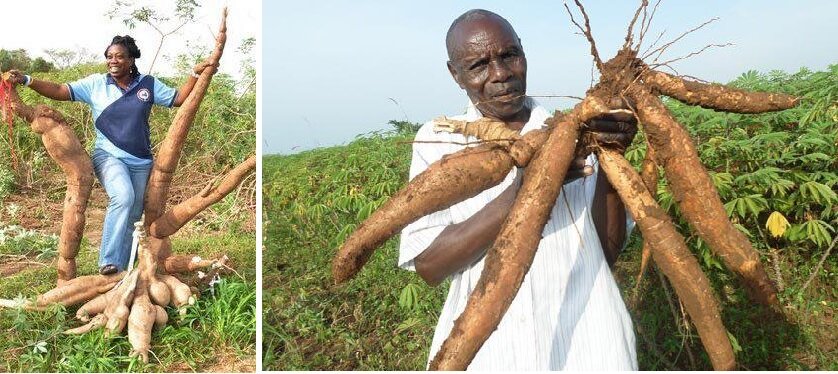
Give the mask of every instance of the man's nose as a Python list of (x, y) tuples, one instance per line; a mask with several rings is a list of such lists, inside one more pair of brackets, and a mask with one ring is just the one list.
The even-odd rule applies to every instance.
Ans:
[(497, 59), (493, 59), (490, 63), (489, 79), (494, 82), (504, 82), (512, 76), (512, 72), (508, 64), (499, 58)]

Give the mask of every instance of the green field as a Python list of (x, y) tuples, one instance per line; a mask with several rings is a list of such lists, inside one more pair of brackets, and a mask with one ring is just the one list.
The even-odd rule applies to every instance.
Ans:
[[(838, 225), (838, 103), (838, 64), (825, 71), (745, 73), (731, 84), (744, 89), (786, 92), (803, 97), (800, 107), (779, 113), (756, 115), (724, 114), (671, 102), (666, 103), (696, 139), (702, 161), (709, 170), (733, 222), (751, 239), (770, 275), (782, 288), (780, 297), (785, 316), (775, 316), (751, 302), (736, 279), (680, 219), (664, 181), (658, 187), (658, 200), (675, 218), (716, 291), (741, 370), (838, 370), (838, 336), (835, 313), (838, 302), (838, 262), (834, 254), (823, 257), (834, 244)], [(362, 135), (347, 145), (313, 150), (293, 155), (265, 156), (263, 165), (264, 237), (264, 368), (276, 370), (423, 370), (436, 321), (448, 284), (428, 288), (416, 274), (396, 268), (397, 238), (389, 241), (375, 253), (360, 275), (341, 288), (330, 285), (331, 256), (342, 241), (365, 217), (405, 184), (410, 160), (410, 126), (401, 123), (398, 131)], [(613, 271), (635, 321), (640, 368), (644, 370), (711, 369), (694, 327), (687, 322), (671, 287), (652, 269), (638, 286), (634, 280), (639, 268), (641, 238), (635, 230)], [(765, 226), (768, 216), (776, 210), (792, 224), (779, 239), (770, 237)], [(626, 157), (637, 166), (646, 152), (640, 135)], [(803, 289), (812, 274), (814, 279)]]

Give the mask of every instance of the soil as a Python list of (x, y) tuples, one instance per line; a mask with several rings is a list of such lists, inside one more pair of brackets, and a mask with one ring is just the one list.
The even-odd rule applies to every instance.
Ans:
[[(29, 188), (24, 187), (4, 199), (0, 204), (0, 208), (7, 207), (14, 204), (18, 206), (17, 213), (12, 219), (6, 209), (0, 209), (0, 221), (6, 223), (16, 223), (29, 230), (35, 230), (58, 234), (61, 228), (64, 193), (64, 182), (58, 173), (50, 173), (51, 177), (45, 177), (42, 185)], [(102, 228), (108, 201), (106, 193), (97, 180), (93, 187), (85, 214), (86, 220), (84, 237), (90, 245), (97, 247), (101, 240)], [(168, 206), (179, 203), (198, 192), (214, 176), (183, 169), (175, 177), (169, 193)], [(230, 194), (247, 201), (247, 207), (255, 210), (255, 197), (251, 188), (238, 187), (240, 189)], [(243, 228), (249, 231), (255, 231), (255, 216), (243, 224)]]
[(13, 275), (27, 269), (34, 268), (42, 266), (49, 266), (49, 264), (44, 263), (35, 261), (30, 259), (23, 260), (19, 259), (13, 259), (15, 260), (4, 262), (0, 262), (0, 277), (4, 277)]
[[(58, 234), (62, 223), (63, 193), (63, 187), (57, 190), (53, 189), (47, 191), (23, 190), (6, 198), (3, 202), (3, 206), (7, 207), (13, 204), (19, 207), (18, 212), (15, 216), (16, 223), (29, 230), (34, 230)], [(98, 245), (101, 239), (101, 233), (107, 202), (107, 196), (104, 190), (97, 186), (93, 190), (85, 213), (86, 221), (84, 236), (93, 246)], [(10, 221), (8, 212), (1, 212), (0, 216), (3, 221)]]
[[(22, 187), (13, 194), (6, 197), (0, 204), (0, 223), (9, 224), (17, 224), (28, 230), (59, 234), (62, 222), (62, 213), (65, 191), (62, 178), (56, 173), (49, 173), (49, 176), (43, 176), (38, 186)], [(102, 230), (108, 199), (106, 192), (97, 181), (94, 185), (85, 214), (86, 222), (83, 238), (96, 251), (101, 241)], [(188, 173), (186, 177), (180, 175), (176, 176), (170, 194), (169, 204), (175, 204), (198, 192), (211, 177), (196, 173)], [(42, 261), (32, 258), (9, 257), (5, 258), (0, 257), (0, 276), (10, 276), (31, 268), (41, 266), (55, 267), (54, 260)], [(243, 224), (244, 228), (255, 232), (255, 215)], [(252, 200), (252, 193), (246, 190), (239, 191), (241, 198)], [(9, 211), (9, 206), (18, 206), (13, 216)], [(188, 226), (182, 231), (189, 231)]]

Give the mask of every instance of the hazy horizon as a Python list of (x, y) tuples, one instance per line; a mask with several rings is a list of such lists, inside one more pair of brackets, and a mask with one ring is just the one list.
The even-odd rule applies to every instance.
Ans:
[[(522, 41), (528, 60), (528, 95), (583, 95), (591, 80), (591, 61), (588, 42), (575, 31), (560, 1), (505, 2), (496, 1), (424, 2), (393, 1), (384, 3), (368, 1), (345, 2), (323, 1), (317, 3), (267, 2), (263, 5), (265, 47), (263, 51), (262, 128), (264, 154), (288, 154), (314, 148), (348, 143), (359, 134), (392, 128), (386, 123), (392, 119), (422, 123), (437, 116), (462, 113), (467, 103), (467, 97), (452, 80), (445, 66), (444, 36), (451, 21), (467, 9), (484, 8), (502, 15), (512, 23)], [(711, 48), (701, 54), (672, 64), (681, 73), (716, 82), (729, 82), (748, 70), (796, 72), (802, 67), (820, 71), (835, 62), (835, 43), (832, 39), (838, 32), (834, 17), (838, 12), (838, 2), (804, 1), (789, 3), (778, 1), (719, 1), (701, 2), (662, 2), (646, 37), (645, 47), (664, 29), (663, 43), (716, 16), (718, 20), (687, 36), (668, 49), (663, 59), (678, 57), (700, 49), (709, 44), (734, 43), (726, 48)], [(637, 6), (636, 0), (610, 3), (589, 1), (585, 3), (600, 54), (604, 60), (610, 58), (622, 44), (628, 23)], [(554, 98), (538, 98), (548, 109), (572, 106), (573, 100)]]

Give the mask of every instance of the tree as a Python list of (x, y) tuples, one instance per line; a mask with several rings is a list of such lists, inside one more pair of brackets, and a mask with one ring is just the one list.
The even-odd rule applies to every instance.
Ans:
[(149, 68), (149, 73), (153, 72), (153, 67), (163, 45), (165, 38), (175, 33), (188, 23), (194, 21), (196, 9), (200, 6), (196, 0), (177, 0), (175, 3), (174, 18), (165, 15), (166, 13), (146, 5), (137, 5), (137, 2), (121, 0), (116, 0), (114, 5), (106, 14), (110, 19), (119, 18), (130, 29), (136, 28), (138, 22), (147, 24), (155, 30), (160, 36), (158, 46)]
[(13, 69), (24, 71), (26, 71), (30, 68), (32, 61), (25, 49), (10, 50), (0, 49), (0, 71), (7, 71)]
[(47, 56), (58, 68), (63, 69), (80, 64), (94, 62), (96, 61), (96, 55), (85, 48), (76, 46), (78, 47), (72, 49), (68, 48), (63, 48), (45, 49), (44, 52)]
[(36, 57), (31, 63), (29, 71), (34, 72), (47, 72), (55, 69), (55, 65), (47, 61), (41, 57)]

